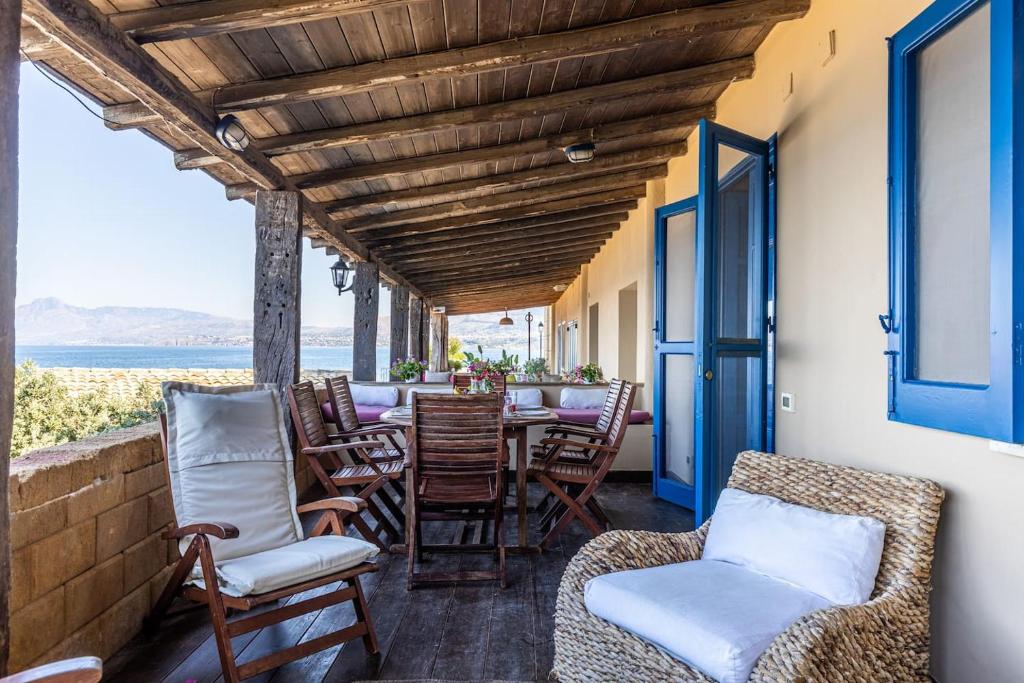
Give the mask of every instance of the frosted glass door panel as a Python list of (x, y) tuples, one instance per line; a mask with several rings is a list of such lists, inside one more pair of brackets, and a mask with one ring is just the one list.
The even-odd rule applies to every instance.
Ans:
[(690, 355), (665, 355), (664, 360), (664, 445), (665, 471), (669, 478), (684, 484), (693, 485), (694, 478), (694, 357)]
[(665, 271), (665, 341), (692, 341), (694, 337), (694, 324), (696, 245), (696, 211), (689, 211), (671, 216), (667, 219), (665, 229), (665, 254), (663, 267)]
[(914, 327), (915, 349), (912, 375), (922, 380), (979, 385), (988, 385), (990, 376), (990, 59), (990, 11), (987, 3), (924, 47), (918, 57), (916, 184), (914, 261), (916, 300)]

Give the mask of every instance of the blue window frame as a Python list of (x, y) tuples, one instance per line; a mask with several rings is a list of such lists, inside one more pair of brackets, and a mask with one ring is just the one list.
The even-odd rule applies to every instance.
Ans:
[[(889, 157), (889, 254), (890, 287), (889, 310), (879, 318), (888, 337), (889, 384), (887, 417), (891, 420), (1011, 442), (1024, 442), (1024, 214), (1024, 110), (1021, 87), (1015, 87), (1014, 67), (1024, 67), (1024, 38), (1021, 34), (1022, 21), (1015, 9), (1020, 0), (937, 0), (890, 40)], [(946, 150), (930, 156), (927, 148), (936, 125), (963, 132), (968, 154), (990, 178), (974, 182), (986, 193), (977, 204), (983, 211), (966, 211), (952, 192), (938, 193), (928, 184), (935, 177), (963, 172), (965, 186), (978, 177)], [(976, 90), (988, 98), (972, 105), (950, 101), (960, 93), (931, 87), (958, 64), (980, 35), (985, 35), (990, 51), (976, 53), (984, 64), (974, 75), (989, 73), (987, 88)], [(969, 112), (988, 111), (987, 125), (969, 125)], [(974, 308), (971, 294), (965, 307), (964, 291), (984, 293)], [(942, 285), (972, 281), (977, 290), (957, 285), (944, 293)], [(957, 247), (976, 245), (975, 261)], [(977, 230), (977, 238), (965, 240), (961, 227)], [(934, 56), (951, 49), (962, 51), (944, 59)], [(967, 356), (966, 371), (958, 369), (959, 358)], [(968, 112), (963, 121), (956, 120), (956, 111)], [(947, 38), (946, 47), (927, 51)]]

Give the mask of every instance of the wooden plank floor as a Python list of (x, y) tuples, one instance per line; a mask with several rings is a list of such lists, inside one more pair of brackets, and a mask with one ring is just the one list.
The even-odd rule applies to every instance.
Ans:
[[(452, 681), (510, 680), (515, 681), (546, 681), (553, 657), (553, 615), (558, 583), (567, 562), (588, 538), (577, 522), (573, 524), (554, 549), (539, 555), (509, 555), (509, 587), (502, 591), (495, 583), (467, 583), (406, 590), (404, 556), (381, 556), (381, 571), (363, 577), (381, 648), (380, 656), (368, 658), (360, 640), (322, 652), (250, 680), (282, 682), (437, 678)], [(156, 638), (137, 638), (106, 664), (107, 680), (148, 682), (221, 681), (220, 667), (206, 611), (199, 611), (166, 623)], [(694, 527), (691, 513), (651, 497), (649, 484), (605, 483), (598, 497), (617, 528), (683, 532)], [(355, 619), (348, 603), (236, 638), (233, 644), (242, 661), (315, 637)], [(491, 563), (489, 555), (438, 556), (431, 560), (432, 568), (485, 565)], [(514, 515), (509, 515), (506, 529), (514, 534)], [(450, 529), (434, 528), (433, 534), (451, 533)], [(531, 488), (531, 497), (539, 496), (539, 490)]]

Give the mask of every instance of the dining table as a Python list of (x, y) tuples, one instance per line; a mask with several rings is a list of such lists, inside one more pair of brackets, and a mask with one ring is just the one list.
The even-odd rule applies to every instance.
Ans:
[[(519, 409), (504, 415), (504, 435), (506, 439), (514, 439), (516, 443), (516, 490), (517, 524), (518, 535), (516, 548), (525, 552), (534, 549), (529, 545), (528, 536), (527, 473), (529, 452), (528, 429), (531, 426), (555, 423), (559, 418), (554, 411), (545, 407)], [(404, 427), (406, 431), (406, 443), (411, 442), (408, 430), (411, 426), (412, 418), (411, 406), (399, 406), (381, 414), (380, 420), (392, 424)]]

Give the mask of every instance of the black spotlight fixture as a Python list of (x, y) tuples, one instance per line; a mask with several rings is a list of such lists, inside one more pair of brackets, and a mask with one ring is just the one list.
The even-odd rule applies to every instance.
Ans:
[(351, 289), (354, 283), (349, 281), (350, 274), (352, 273), (352, 268), (343, 258), (339, 257), (337, 261), (330, 267), (333, 283), (337, 289), (339, 295)]
[(594, 144), (590, 142), (585, 142), (581, 143), (577, 143), (567, 146), (564, 150), (565, 155), (571, 163), (584, 163), (592, 161), (595, 157), (596, 149)]
[(248, 147), (250, 140), (248, 134), (236, 116), (229, 114), (222, 117), (219, 121), (215, 130), (215, 134), (219, 142), (226, 148), (236, 151), (241, 151)]

